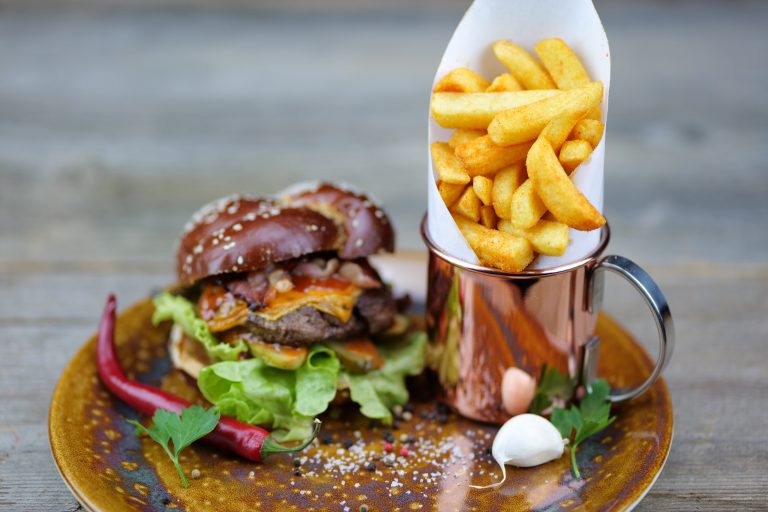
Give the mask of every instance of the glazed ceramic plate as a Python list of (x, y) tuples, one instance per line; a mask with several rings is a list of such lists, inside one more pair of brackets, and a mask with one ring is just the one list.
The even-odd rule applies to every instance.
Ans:
[[(672, 406), (665, 384), (660, 380), (642, 397), (614, 409), (618, 419), (606, 430), (582, 444), (577, 456), (583, 479), (572, 478), (568, 456), (536, 468), (511, 469), (507, 483), (499, 489), (480, 491), (468, 488), (470, 484), (484, 485), (494, 481), (501, 475), (488, 453), (496, 427), (437, 413), (436, 403), (416, 403), (412, 420), (402, 422), (397, 429), (374, 427), (352, 407), (333, 409), (323, 417), (322, 440), (299, 455), (301, 464), (297, 472), (291, 455), (278, 455), (260, 464), (251, 463), (198, 443), (184, 451), (180, 460), (188, 476), (197, 468), (201, 475), (185, 490), (172, 463), (155, 442), (136, 437), (126, 420), (138, 417), (132, 410), (113, 397), (100, 385), (95, 364), (95, 338), (90, 338), (66, 368), (53, 394), (49, 422), (49, 435), (54, 459), (67, 485), (84, 507), (95, 512), (189, 510), (239, 511), (244, 510), (334, 510), (356, 512), (365, 504), (370, 511), (452, 510), (628, 510), (638, 503), (658, 477), (669, 451), (673, 433)], [(116, 339), (119, 355), (128, 375), (202, 404), (194, 382), (171, 367), (166, 352), (167, 327), (151, 326), (151, 301), (145, 300), (124, 311), (117, 320)], [(654, 366), (645, 352), (616, 322), (602, 314), (596, 330), (602, 338), (600, 372), (613, 386), (622, 386), (642, 381)], [(411, 276), (411, 291), (416, 297), (423, 296), (423, 274), (417, 264), (396, 258), (387, 261), (382, 274), (396, 276), (402, 289), (404, 277)], [(384, 437), (388, 431), (394, 436), (395, 463), (384, 464)], [(367, 462), (374, 462), (375, 471), (365, 469)], [(401, 443), (401, 435), (414, 440)], [(409, 452), (404, 456), (399, 455), (404, 446)]]

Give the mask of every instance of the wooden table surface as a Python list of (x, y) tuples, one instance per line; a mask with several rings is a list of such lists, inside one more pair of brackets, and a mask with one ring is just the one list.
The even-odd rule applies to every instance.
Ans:
[[(403, 249), (421, 249), (416, 226), (425, 206), (425, 127), (430, 78), (462, 9), (457, 2), (394, 2), (273, 3), (256, 9), (208, 2), (142, 2), (107, 8), (97, 2), (69, 2), (66, 9), (51, 2), (0, 1), (0, 271), (0, 510), (65, 511), (80, 508), (56, 472), (49, 452), (46, 423), (50, 394), (65, 364), (94, 329), (106, 293), (113, 289), (124, 307), (172, 280), (172, 250), (183, 221), (204, 201), (232, 192), (273, 192), (298, 179), (321, 177), (353, 182), (375, 193), (394, 216)], [(666, 376), (675, 405), (675, 438), (665, 470), (638, 510), (766, 510), (768, 504), (768, 286), (768, 69), (767, 4), (759, 2), (605, 2), (597, 3), (611, 42), (613, 66), (606, 169), (606, 212), (615, 234), (609, 251), (633, 258), (655, 276), (670, 301), (677, 329), (677, 346)], [(642, 303), (622, 287), (610, 282), (605, 308), (645, 341), (654, 339)]]

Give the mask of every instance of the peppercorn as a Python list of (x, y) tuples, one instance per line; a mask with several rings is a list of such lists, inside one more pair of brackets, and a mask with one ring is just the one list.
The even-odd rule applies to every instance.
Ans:
[(403, 410), (406, 412), (410, 412), (413, 413), (414, 408), (413, 404), (409, 403), (408, 403), (403, 406)]
[(367, 462), (365, 465), (365, 469), (371, 472), (373, 472), (376, 470), (376, 466), (375, 463), (371, 462)]
[(369, 509), (367, 505), (363, 504), (364, 505), (360, 505), (359, 510), (359, 512), (368, 512)]
[(384, 440), (390, 443), (394, 442), (394, 437), (392, 433), (388, 431), (384, 433)]
[(400, 423), (398, 420), (394, 420), (391, 425), (393, 429), (398, 430), (400, 427)]
[(294, 458), (292, 462), (294, 467), (298, 468), (299, 467), (302, 465), (301, 459), (297, 458)]
[(301, 470), (297, 468), (294, 472), (294, 476), (301, 477), (302, 475), (302, 474)]
[(383, 446), (385, 451), (388, 453), (393, 451), (393, 446), (391, 442), (385, 442)]
[(348, 439), (344, 441), (343, 445), (345, 449), (348, 449), (352, 447), (354, 443), (350, 440)]
[(409, 455), (409, 451), (407, 447), (403, 446), (400, 450), (399, 455), (400, 453), (400, 456), (406, 457)]
[(413, 415), (411, 412), (407, 411), (405, 411), (402, 416), (402, 420), (406, 421), (407, 422), (411, 421), (413, 419)]
[(437, 417), (438, 422), (441, 424), (447, 424), (448, 420), (448, 418), (447, 414), (439, 414)]
[(401, 443), (405, 443), (407, 442), (409, 438), (408, 434), (407, 434), (404, 433), (399, 436), (399, 440)]
[(329, 435), (324, 435), (321, 440), (323, 444), (328, 445), (332, 443), (333, 441), (332, 437)]

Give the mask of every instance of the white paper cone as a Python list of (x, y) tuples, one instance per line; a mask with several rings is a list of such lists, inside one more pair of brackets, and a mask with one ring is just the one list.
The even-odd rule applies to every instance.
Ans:
[[(491, 48), (493, 42), (502, 38), (516, 43), (535, 55), (532, 48), (542, 39), (556, 37), (563, 39), (578, 55), (593, 80), (602, 82), (604, 86), (604, 99), (601, 106), (603, 123), (607, 122), (608, 100), (610, 85), (610, 53), (606, 35), (598, 15), (591, 0), (475, 0), (463, 17), (447, 46), (435, 76), (433, 85), (455, 67), (466, 67), (489, 79), (508, 71), (495, 57)], [(441, 128), (430, 116), (428, 132), (428, 228), (433, 241), (444, 251), (471, 263), (478, 263), (477, 257), (465, 241), (438, 192), (429, 149), (429, 144), (436, 141), (447, 141), (453, 130)], [(603, 208), (603, 194), (605, 143), (605, 135), (588, 160), (581, 164), (572, 176), (573, 182), (600, 212)], [(600, 230), (585, 232), (570, 229), (570, 245), (564, 255), (559, 257), (539, 256), (531, 268), (547, 268), (578, 260), (591, 252), (599, 244)]]

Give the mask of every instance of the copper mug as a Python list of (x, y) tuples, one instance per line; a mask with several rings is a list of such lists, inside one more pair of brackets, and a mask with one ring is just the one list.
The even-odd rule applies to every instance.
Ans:
[(443, 252), (430, 237), (425, 216), (420, 230), (429, 251), (426, 321), (430, 342), (430, 365), (437, 374), (446, 402), (465, 417), (500, 424), (511, 416), (504, 410), (501, 388), (502, 377), (508, 367), (517, 367), (538, 378), (544, 364), (554, 367), (576, 379), (588, 388), (596, 378), (600, 339), (594, 335), (598, 313), (602, 303), (605, 271), (612, 272), (623, 277), (640, 293), (653, 314), (658, 333), (659, 351), (655, 367), (645, 382), (633, 388), (612, 390), (609, 399), (614, 402), (624, 401), (640, 395), (654, 383), (671, 357), (674, 340), (674, 328), (668, 304), (660, 289), (648, 274), (630, 260), (620, 256), (602, 256), (610, 237), (608, 224), (603, 227), (599, 244), (592, 253), (578, 261), (556, 267), (512, 274), (464, 261)]

